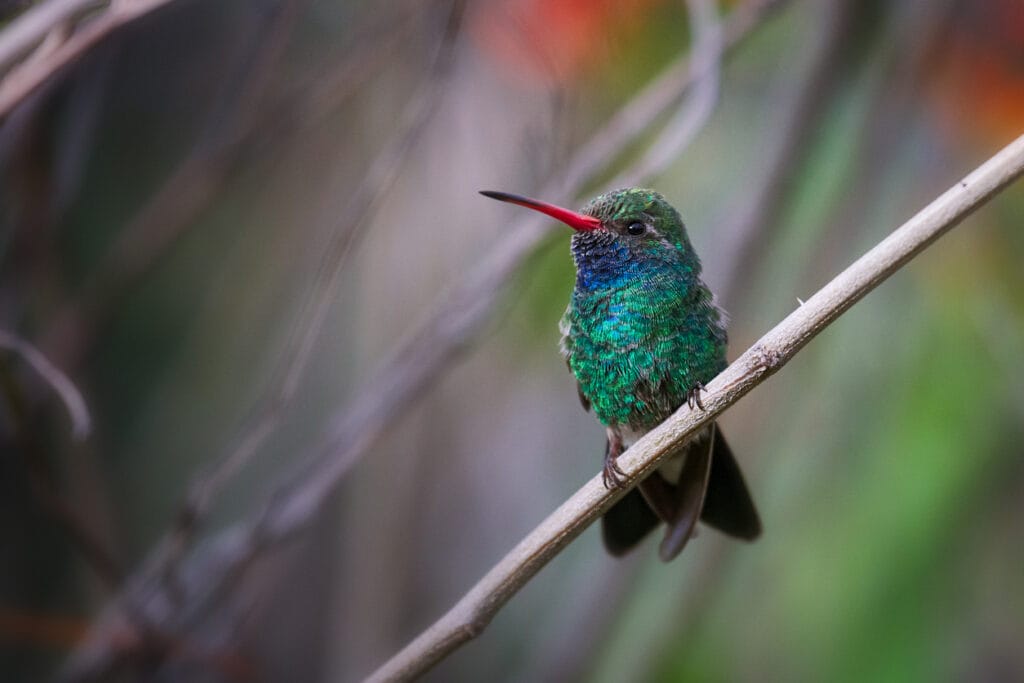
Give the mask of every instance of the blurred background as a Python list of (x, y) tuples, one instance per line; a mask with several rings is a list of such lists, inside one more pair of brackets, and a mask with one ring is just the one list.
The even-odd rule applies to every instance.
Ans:
[[(487, 1), (165, 0), (110, 28), (9, 106), (11, 80), (60, 54), (60, 43), (145, 3), (87, 3), (25, 61), (0, 61), (0, 328), (31, 344), (77, 385), (92, 415), (88, 437), (74, 437), (65, 405), (18, 353), (0, 354), (0, 678), (7, 680), (351, 681), (367, 675), (448, 609), (507, 551), (600, 468), (604, 431), (578, 404), (574, 382), (559, 355), (557, 323), (573, 285), (568, 229), (478, 196), (479, 188), (518, 192), (576, 206), (634, 172), (651, 147), (669, 155), (642, 178), (681, 210), (709, 281), (731, 314), (730, 347), (734, 358), (829, 279), (1024, 129), (1024, 6), (1017, 0), (738, 0), (731, 2), (532, 0)], [(759, 506), (766, 533), (749, 546), (706, 530), (671, 565), (660, 564), (651, 540), (623, 561), (605, 555), (596, 527), (585, 532), (501, 611), (487, 630), (429, 673), (426, 680), (571, 681), (1021, 681), (1024, 665), (1024, 186), (1012, 186), (857, 305), (721, 419)], [(720, 73), (694, 80), (686, 58), (718, 26), (725, 44)], [(0, 45), (39, 7), (60, 3), (0, 2)], [(674, 146), (662, 133), (704, 104), (691, 144)], [(625, 108), (636, 135), (604, 126)], [(702, 6), (721, 18), (702, 27), (690, 17)]]

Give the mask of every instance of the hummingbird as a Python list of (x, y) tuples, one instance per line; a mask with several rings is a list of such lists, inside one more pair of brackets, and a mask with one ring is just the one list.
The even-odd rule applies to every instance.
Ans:
[[(585, 410), (591, 410), (605, 427), (607, 437), (602, 476), (607, 489), (624, 487), (624, 473), (616, 462), (624, 450), (686, 403), (704, 409), (700, 396), (705, 384), (726, 367), (727, 319), (701, 277), (701, 261), (691, 245), (680, 214), (658, 191), (628, 187), (599, 195), (577, 212), (531, 198), (503, 192), (481, 191), (484, 196), (539, 211), (573, 228), (571, 251), (576, 268), (575, 286), (561, 324), (561, 352), (576, 379), (579, 398)], [(668, 525), (658, 553), (667, 562), (679, 554), (696, 531), (697, 519), (734, 537), (751, 541), (760, 535), (762, 525), (741, 472), (720, 428), (713, 422), (610, 508), (602, 518), (602, 537), (607, 550), (616, 557), (627, 553), (661, 522)]]

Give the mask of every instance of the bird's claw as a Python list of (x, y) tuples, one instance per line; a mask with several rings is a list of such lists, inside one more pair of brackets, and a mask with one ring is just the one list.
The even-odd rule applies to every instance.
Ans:
[(603, 484), (607, 490), (619, 489), (624, 487), (627, 476), (618, 464), (617, 459), (622, 453), (624, 449), (621, 436), (617, 430), (609, 428), (607, 434), (606, 448), (602, 476)]
[(691, 411), (696, 406), (702, 411), (706, 410), (701, 398), (701, 392), (707, 390), (703, 383), (699, 382), (687, 392), (686, 401)]
[(610, 490), (624, 487), (627, 476), (614, 458), (606, 458), (602, 474), (603, 483), (606, 489)]

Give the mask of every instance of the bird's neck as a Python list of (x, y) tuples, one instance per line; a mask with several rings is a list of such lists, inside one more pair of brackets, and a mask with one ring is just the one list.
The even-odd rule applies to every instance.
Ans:
[(574, 239), (572, 248), (577, 274), (574, 293), (577, 297), (605, 293), (610, 290), (631, 289), (646, 290), (654, 286), (659, 289), (682, 292), (700, 284), (700, 263), (685, 261), (673, 253), (636, 253), (612, 237), (586, 235), (590, 239)]

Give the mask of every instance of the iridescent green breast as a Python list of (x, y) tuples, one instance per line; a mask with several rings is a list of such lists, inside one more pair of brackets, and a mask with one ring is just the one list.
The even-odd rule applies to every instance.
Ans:
[(706, 383), (725, 367), (726, 335), (721, 314), (699, 277), (699, 267), (664, 261), (619, 262), (619, 267), (595, 268), (595, 258), (582, 263), (578, 260), (577, 286), (562, 322), (564, 355), (579, 384), (581, 395), (588, 400), (598, 418), (608, 426), (626, 425), (645, 431), (662, 421), (684, 402), (688, 391), (700, 383)]

